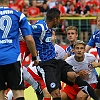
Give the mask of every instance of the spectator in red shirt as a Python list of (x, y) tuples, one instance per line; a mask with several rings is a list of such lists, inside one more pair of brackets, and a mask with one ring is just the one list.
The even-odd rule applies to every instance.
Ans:
[[(27, 9), (27, 16), (30, 17), (39, 17), (41, 15), (40, 10), (36, 5), (37, 5), (37, 1), (35, 0), (32, 1), (32, 6)], [(34, 20), (30, 21), (31, 24), (33, 24), (37, 21), (32, 21)]]
[(93, 7), (94, 4), (96, 4), (99, 9), (99, 4), (97, 0), (89, 0), (87, 3), (87, 4), (90, 8)]

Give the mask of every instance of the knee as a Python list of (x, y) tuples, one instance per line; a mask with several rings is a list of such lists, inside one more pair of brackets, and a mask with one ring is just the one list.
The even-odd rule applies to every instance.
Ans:
[(80, 75), (78, 75), (74, 72), (68, 72), (68, 74), (67, 72), (68, 80), (74, 83), (75, 83), (76, 78)]
[(24, 90), (12, 90), (14, 98), (24, 97)]
[(83, 93), (84, 94), (79, 95), (81, 94), (77, 94), (76, 99), (77, 100), (86, 100), (88, 96), (87, 94)]
[(61, 92), (61, 100), (70, 100), (66, 93), (65, 92)]

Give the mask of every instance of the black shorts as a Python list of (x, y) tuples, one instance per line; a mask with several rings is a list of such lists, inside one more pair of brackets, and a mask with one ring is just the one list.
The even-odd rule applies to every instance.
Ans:
[[(61, 81), (70, 85), (73, 85), (73, 83), (68, 81), (67, 76), (67, 72), (72, 71), (73, 71), (72, 66), (67, 63), (63, 60), (59, 59), (60, 60), (54, 59), (48, 61), (42, 62), (41, 61), (39, 65), (42, 70), (41, 72), (40, 70), (39, 74), (39, 76), (42, 71), (42, 74), (43, 75), (41, 75), (43, 79), (46, 79), (44, 80), (46, 83), (46, 85), (49, 92), (50, 93), (56, 89), (59, 88), (61, 88), (61, 84), (60, 83)], [(37, 68), (38, 70), (38, 67)]]
[(95, 88), (100, 89), (100, 77), (99, 75), (98, 80), (97, 87)]
[(13, 90), (23, 90), (24, 88), (24, 83), (23, 76), (21, 68), (22, 68), (21, 65), (22, 64), (18, 61), (16, 62), (11, 64), (3, 65), (0, 66), (0, 90), (4, 90), (8, 88), (12, 89)]

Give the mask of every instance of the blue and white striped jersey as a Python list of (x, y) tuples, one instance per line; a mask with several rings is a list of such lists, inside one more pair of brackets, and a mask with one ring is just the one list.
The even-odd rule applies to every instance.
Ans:
[(74, 54), (72, 45), (69, 45), (65, 50), (67, 54), (68, 52), (69, 56), (70, 56)]
[(0, 7), (0, 65), (10, 64), (11, 63), (15, 62), (19, 60), (20, 49), (19, 44), (19, 34), (20, 36), (19, 27), (21, 31), (23, 36), (26, 36), (32, 33), (31, 30), (31, 29), (25, 16), (23, 13), (19, 12), (7, 7)]
[(96, 47), (97, 49), (97, 51), (100, 58), (100, 30), (96, 30), (92, 35), (88, 43), (89, 46)]
[(51, 40), (52, 36), (52, 29), (49, 29), (45, 21), (46, 20), (40, 20), (36, 22), (32, 27), (33, 38), (34, 38), (36, 44), (36, 48), (39, 53), (39, 57), (41, 61), (45, 61), (49, 60), (53, 58), (55, 58), (56, 55), (54, 45), (53, 45)]

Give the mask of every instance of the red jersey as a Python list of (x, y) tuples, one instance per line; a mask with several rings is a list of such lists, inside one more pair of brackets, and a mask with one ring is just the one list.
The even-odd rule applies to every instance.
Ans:
[(30, 16), (34, 16), (40, 14), (40, 9), (38, 7), (34, 7), (33, 9), (33, 7), (29, 7), (27, 11), (28, 15)]

